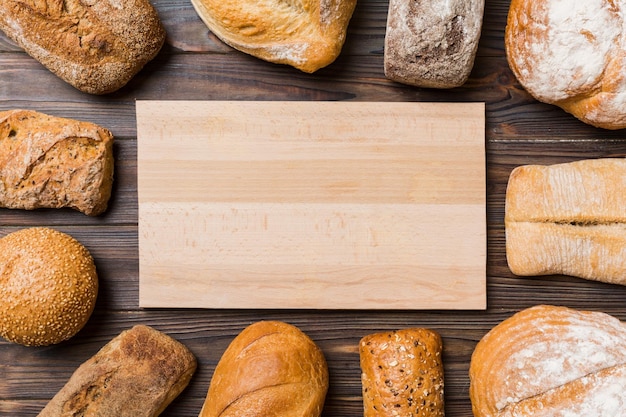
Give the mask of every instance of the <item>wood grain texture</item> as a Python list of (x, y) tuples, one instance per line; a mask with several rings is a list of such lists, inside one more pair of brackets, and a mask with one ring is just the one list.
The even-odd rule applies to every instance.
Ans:
[[(470, 79), (464, 86), (448, 91), (413, 88), (386, 81), (382, 71), (384, 31), (388, 4), (386, 0), (360, 0), (357, 5), (342, 55), (330, 66), (311, 76), (237, 53), (219, 42), (196, 16), (190, 3), (182, 0), (154, 0), (169, 36), (161, 53), (122, 90), (100, 98), (83, 94), (62, 82), (0, 34), (0, 109), (27, 108), (63, 117), (72, 117), (104, 125), (115, 134), (116, 178), (110, 211), (93, 220), (76, 212), (43, 210), (34, 212), (0, 210), (0, 236), (26, 226), (49, 225), (71, 234), (93, 251), (102, 286), (94, 315), (80, 334), (59, 346), (32, 349), (0, 341), (0, 416), (36, 416), (80, 364), (121, 331), (139, 323), (152, 325), (187, 344), (199, 359), (199, 368), (187, 390), (164, 412), (163, 417), (196, 417), (201, 409), (214, 367), (228, 344), (245, 326), (259, 319), (285, 320), (301, 328), (321, 346), (329, 363), (330, 387), (323, 416), (362, 417), (361, 387), (357, 348), (359, 338), (369, 333), (413, 326), (431, 327), (443, 337), (446, 411), (448, 417), (472, 417), (468, 373), (470, 356), (478, 340), (493, 326), (521, 309), (540, 303), (603, 311), (626, 320), (626, 288), (563, 276), (518, 279), (509, 272), (504, 251), (504, 194), (509, 174), (515, 166), (531, 163), (547, 164), (593, 158), (626, 155), (626, 134), (622, 131), (606, 131), (585, 125), (559, 109), (533, 100), (513, 77), (504, 55), (504, 31), (509, 0), (486, 0), (484, 24), (477, 57)], [(135, 100), (314, 100), (417, 102), (485, 102), (487, 218), (487, 309), (483, 311), (344, 311), (216, 309), (144, 309), (139, 307), (137, 164)]]

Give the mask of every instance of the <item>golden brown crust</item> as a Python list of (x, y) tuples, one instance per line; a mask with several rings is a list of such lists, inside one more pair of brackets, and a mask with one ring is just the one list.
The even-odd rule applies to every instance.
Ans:
[(32, 56), (62, 79), (82, 91), (93, 94), (103, 94), (112, 92), (124, 86), (143, 66), (157, 55), (165, 40), (165, 32), (156, 11), (148, 0), (104, 0), (87, 2), (79, 0), (5, 0), (0, 3), (0, 29)]
[(195, 10), (212, 32), (227, 44), (238, 50), (270, 62), (290, 65), (304, 72), (311, 73), (332, 63), (340, 53), (346, 37), (348, 24), (356, 4), (356, 0), (299, 0), (295, 1), (271, 0), (262, 2), (246, 0), (191, 0)]
[[(612, 316), (597, 312), (579, 311), (563, 307), (540, 305), (522, 311), (503, 321), (486, 334), (477, 345), (472, 355), (470, 367), (470, 396), (475, 417), (533, 416), (544, 417), (560, 415), (590, 416), (595, 415), (623, 415), (626, 410), (626, 328), (624, 324)], [(603, 414), (602, 409), (617, 407), (612, 413)]]
[(38, 417), (86, 416), (111, 417), (129, 416), (138, 417), (154, 417), (159, 415), (180, 393), (188, 384), (197, 366), (195, 357), (184, 345), (165, 334), (147, 326), (139, 325), (121, 333), (77, 369), (66, 384), (53, 398), (41, 412)]
[(10, 341), (29, 346), (41, 346), (59, 343), (72, 337), (85, 325), (94, 309), (98, 290), (98, 279), (93, 259), (86, 248), (70, 236), (49, 228), (38, 227), (21, 230), (8, 234), (0, 240), (0, 335)]
[(611, 283), (626, 284), (626, 214), (623, 209), (626, 205), (626, 159), (618, 158), (586, 160), (548, 166), (530, 165), (517, 167), (511, 173), (506, 193), (505, 214), (506, 247), (507, 259), (511, 271), (517, 275), (538, 275), (563, 274)]
[(323, 353), (312, 340), (296, 327), (286, 323), (275, 321), (261, 321), (248, 326), (233, 340), (224, 353), (215, 370), (200, 417), (234, 417), (238, 416), (259, 417), (320, 417), (328, 387), (328, 369)]
[(360, 361), (362, 372), (362, 388), (364, 407), (364, 417), (407, 416), (440, 417), (444, 416), (444, 382), (442, 356), (442, 340), (438, 333), (428, 329), (416, 328), (374, 334), (363, 337), (359, 343)]
[(623, 39), (624, 13), (626, 5), (623, 1), (602, 0), (568, 3), (555, 0), (512, 0), (510, 6), (505, 33), (506, 54), (511, 69), (524, 88), (539, 101), (559, 106), (584, 122), (594, 126), (609, 129), (621, 129), (626, 127), (626, 81), (623, 69), (626, 58), (626, 44)]
[(113, 152), (113, 137), (110, 131), (97, 125), (91, 123), (51, 116), (29, 110), (12, 110), (0, 112), (0, 207), (19, 209), (55, 208), (70, 207), (92, 216), (99, 215), (106, 210), (111, 193), (114, 167)]

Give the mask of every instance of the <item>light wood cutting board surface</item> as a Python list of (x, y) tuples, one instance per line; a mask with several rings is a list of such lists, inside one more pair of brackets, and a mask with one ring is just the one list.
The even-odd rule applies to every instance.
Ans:
[(486, 249), (484, 104), (480, 103), (271, 102), (221, 101), (137, 101), (140, 300), (141, 307), (368, 309), (482, 309), (486, 307)]

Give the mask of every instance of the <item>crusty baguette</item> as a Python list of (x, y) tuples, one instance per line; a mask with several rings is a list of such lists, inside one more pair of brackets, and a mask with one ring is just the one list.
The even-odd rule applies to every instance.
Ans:
[(356, 4), (356, 0), (297, 0), (293, 1), (273, 0), (262, 1), (240, 0), (191, 0), (195, 10), (211, 31), (225, 43), (240, 51), (270, 62), (290, 65), (304, 72), (311, 73), (332, 63), (340, 53), (346, 38), (348, 25)]
[(63, 80), (82, 91), (93, 94), (103, 94), (115, 91), (123, 86), (152, 59), (157, 55), (165, 40), (165, 32), (157, 13), (148, 0), (102, 0), (94, 1), (68, 0), (64, 1), (42, 0), (2, 0), (0, 4), (0, 29), (34, 58)]
[(508, 264), (514, 274), (523, 276), (534, 275), (564, 274), (589, 279), (626, 285), (626, 158), (605, 158), (595, 160), (585, 160), (548, 166), (528, 165), (515, 168), (510, 175), (506, 194), (505, 213), (506, 251)]
[(204, 404), (199, 417), (319, 417), (322, 411), (329, 381), (327, 365), (323, 353), (311, 339), (296, 327), (286, 323), (275, 321), (261, 321), (248, 326), (233, 340), (224, 353), (214, 372)]
[(19, 209), (55, 208), (70, 207), (92, 216), (103, 213), (107, 208), (112, 189), (114, 165), (113, 150), (113, 136), (109, 130), (92, 123), (51, 116), (28, 110), (0, 111), (0, 207)]
[(362, 338), (359, 345), (364, 413), (364, 417), (416, 416), (429, 417), (444, 417), (444, 378), (442, 356), (442, 340), (438, 333), (432, 330), (421, 328), (412, 328), (369, 335)]
[(449, 0), (445, 2), (434, 0), (411, 1), (407, 0), (390, 0), (385, 39), (384, 58), (384, 69), (386, 77), (395, 81), (415, 86), (433, 88), (451, 88), (460, 86), (466, 82), (473, 67), (481, 33), (484, 7), (484, 0)]
[(565, 416), (626, 416), (626, 325), (615, 317), (599, 312), (580, 311), (564, 307), (541, 305), (518, 312), (496, 326), (481, 339), (472, 354), (469, 373), (470, 379), (470, 395), (474, 417), (522, 417), (527, 416), (542, 417)]
[(77, 369), (66, 384), (40, 413), (39, 417), (87, 416), (94, 417), (155, 417), (162, 413), (169, 404), (179, 395), (188, 384), (197, 366), (196, 358), (184, 345), (165, 334), (145, 325), (137, 325), (116, 337)]

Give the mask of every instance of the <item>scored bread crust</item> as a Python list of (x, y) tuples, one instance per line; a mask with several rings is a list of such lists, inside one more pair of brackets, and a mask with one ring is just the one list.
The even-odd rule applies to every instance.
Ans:
[(195, 10), (211, 31), (225, 43), (238, 50), (273, 63), (290, 65), (304, 72), (311, 73), (330, 64), (339, 56), (347, 34), (347, 27), (355, 7), (357, 0), (265, 0), (261, 1), (239, 0), (191, 0)]
[(432, 417), (444, 417), (444, 380), (442, 356), (442, 340), (438, 333), (432, 330), (423, 328), (412, 328), (367, 335), (360, 340), (359, 346), (364, 414), (365, 417), (415, 416)]
[(472, 354), (469, 373), (471, 406), (476, 417), (534, 416), (545, 417), (566, 415), (587, 416), (608, 416), (623, 415), (626, 411), (626, 325), (616, 318), (601, 312), (580, 311), (564, 307), (540, 305), (520, 311), (497, 325), (480, 340)]
[(556, 105), (588, 124), (605, 129), (621, 129), (626, 127), (626, 75), (623, 70), (626, 65), (626, 39), (623, 35), (626, 4), (625, 0), (588, 0), (581, 3), (561, 0), (511, 0), (505, 33), (505, 46), (507, 58), (512, 71), (525, 89), (539, 101)]
[(0, 29), (28, 53), (59, 77), (81, 91), (92, 94), (106, 94), (117, 90), (123, 86), (152, 59), (157, 55), (165, 41), (165, 31), (155, 9), (148, 0), (3, 0), (0, 4)]
[(530, 165), (516, 167), (511, 173), (506, 192), (505, 213), (506, 252), (508, 265), (514, 274), (523, 276), (536, 275), (563, 274), (611, 283), (626, 284), (626, 192), (626, 158), (601, 158), (546, 166)]
[(207, 395), (199, 417), (235, 417), (242, 416), (255, 417), (320, 417), (329, 383), (329, 377), (325, 357), (317, 345), (305, 334), (295, 326), (277, 321), (260, 321), (250, 325), (234, 338), (222, 356), (213, 374)]

